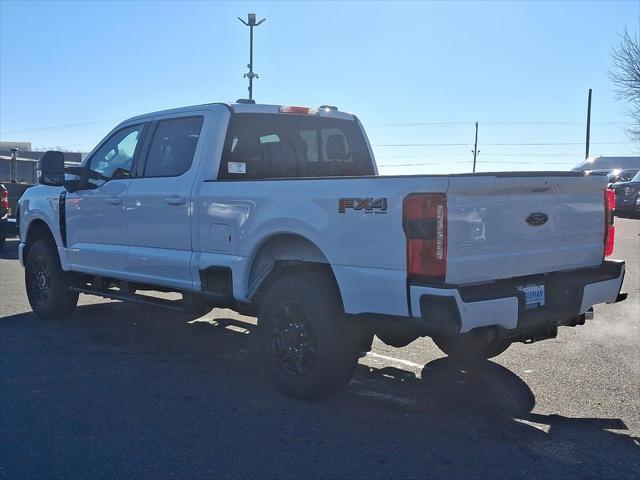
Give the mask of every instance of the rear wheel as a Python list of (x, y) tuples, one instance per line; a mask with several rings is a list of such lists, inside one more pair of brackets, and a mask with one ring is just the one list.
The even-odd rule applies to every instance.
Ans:
[(72, 279), (70, 274), (62, 270), (55, 245), (51, 241), (43, 240), (37, 240), (30, 246), (25, 264), (25, 282), (28, 299), (33, 311), (41, 317), (46, 318), (66, 317), (71, 314), (77, 305), (78, 293), (70, 290)]
[(452, 359), (467, 360), (485, 360), (500, 355), (510, 346), (511, 342), (497, 337), (494, 332), (479, 329), (464, 334), (442, 337), (434, 337), (433, 341), (440, 350)]
[(262, 363), (275, 386), (284, 394), (301, 399), (317, 399), (328, 395), (344, 387), (352, 377), (358, 360), (359, 346), (357, 328), (344, 317), (336, 290), (328, 277), (318, 274), (302, 274), (282, 278), (271, 285), (265, 293), (258, 318), (259, 351)]

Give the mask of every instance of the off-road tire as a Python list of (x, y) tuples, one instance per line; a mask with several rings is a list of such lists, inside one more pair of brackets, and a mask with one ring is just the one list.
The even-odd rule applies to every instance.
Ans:
[(496, 337), (491, 337), (481, 330), (474, 330), (468, 333), (457, 335), (442, 337), (434, 337), (433, 340), (437, 347), (450, 358), (457, 360), (486, 360), (498, 356), (506, 350), (512, 342)]
[(279, 391), (294, 398), (311, 400), (325, 397), (345, 387), (351, 379), (357, 365), (359, 350), (358, 331), (354, 323), (345, 318), (337, 291), (329, 277), (321, 274), (311, 273), (292, 275), (280, 278), (270, 285), (263, 296), (258, 317), (258, 355), (269, 377)]
[(67, 317), (74, 311), (78, 300), (78, 293), (70, 290), (72, 283), (71, 274), (62, 270), (57, 250), (53, 242), (46, 240), (36, 240), (29, 248), (25, 264), (25, 283), (28, 299), (33, 311), (39, 316), (46, 319)]

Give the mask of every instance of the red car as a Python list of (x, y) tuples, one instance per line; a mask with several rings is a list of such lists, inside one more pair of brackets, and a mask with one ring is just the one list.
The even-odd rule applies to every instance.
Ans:
[(6, 238), (8, 231), (9, 202), (8, 198), (9, 196), (8, 191), (4, 185), (0, 183), (0, 250), (3, 248)]

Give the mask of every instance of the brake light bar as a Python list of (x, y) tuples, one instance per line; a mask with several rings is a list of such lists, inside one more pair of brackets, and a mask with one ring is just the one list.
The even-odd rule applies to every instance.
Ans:
[(610, 189), (605, 189), (604, 192), (605, 218), (604, 241), (604, 257), (610, 256), (613, 253), (615, 236), (614, 217), (616, 203), (614, 190)]
[(318, 110), (314, 108), (301, 106), (280, 106), (279, 111), (281, 113), (307, 114), (317, 114)]
[(405, 198), (403, 209), (403, 225), (407, 241), (407, 271), (410, 276), (425, 277), (429, 280), (443, 281), (446, 274), (447, 236), (447, 224), (446, 193), (430, 193), (428, 194), (411, 194)]

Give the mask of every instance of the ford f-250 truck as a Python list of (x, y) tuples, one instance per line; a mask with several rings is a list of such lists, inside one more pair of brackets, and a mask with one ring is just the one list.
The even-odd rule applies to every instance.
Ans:
[[(586, 176), (581, 172), (535, 172), (444, 175), (379, 176), (364, 129), (355, 116), (325, 105), (319, 108), (261, 105), (240, 101), (234, 104), (209, 104), (140, 115), (121, 123), (91, 152), (81, 166), (64, 169), (60, 152), (46, 152), (40, 162), (40, 184), (26, 192), (19, 203), (20, 259), (25, 268), (26, 291), (33, 310), (42, 317), (64, 318), (75, 309), (79, 293), (202, 311), (224, 306), (258, 318), (257, 338), (260, 360), (279, 391), (300, 398), (318, 398), (344, 387), (351, 379), (360, 354), (370, 349), (374, 334), (390, 345), (403, 346), (421, 336), (430, 336), (444, 353), (456, 359), (485, 359), (501, 354), (512, 342), (531, 342), (556, 336), (558, 326), (583, 324), (594, 304), (620, 302), (625, 262), (604, 259), (612, 253), (614, 196), (607, 190), (605, 176)], [(179, 292), (183, 298), (172, 302), (143, 294), (150, 290)]]

